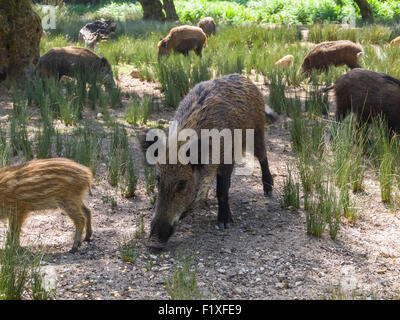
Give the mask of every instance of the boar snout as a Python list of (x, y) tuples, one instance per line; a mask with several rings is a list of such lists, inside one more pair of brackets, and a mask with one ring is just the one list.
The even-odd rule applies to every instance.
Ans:
[(170, 237), (171, 237), (175, 230), (175, 224), (170, 222), (166, 219), (159, 219), (156, 217), (152, 219), (151, 225), (151, 229), (149, 237), (149, 242), (148, 246), (153, 248), (157, 248), (160, 249), (165, 247)]

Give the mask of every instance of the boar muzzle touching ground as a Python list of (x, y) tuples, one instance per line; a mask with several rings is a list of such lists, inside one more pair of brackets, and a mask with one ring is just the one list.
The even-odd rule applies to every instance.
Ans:
[(309, 74), (313, 69), (320, 70), (326, 70), (330, 65), (339, 66), (346, 65), (350, 68), (360, 68), (358, 61), (363, 51), (361, 46), (349, 40), (340, 40), (338, 41), (330, 41), (317, 44), (305, 57), (300, 68), (304, 73)]
[(82, 233), (85, 227), (86, 230), (85, 241), (89, 241), (92, 235), (91, 220), (91, 212), (83, 202), (91, 186), (92, 176), (90, 169), (71, 160), (60, 158), (51, 159), (33, 160), (23, 164), (0, 169), (0, 218), (4, 219), (8, 218), (11, 237), (19, 243), (19, 239), (21, 228), (29, 213), (37, 211), (60, 209), (71, 218), (75, 226), (74, 244), (70, 252), (75, 252), (81, 244)]
[(320, 90), (320, 92), (325, 92), (334, 89), (336, 101), (336, 116), (337, 120), (343, 119), (348, 113), (353, 112), (356, 116), (357, 121), (370, 122), (375, 116), (382, 116), (387, 122), (390, 129), (400, 134), (400, 80), (381, 72), (376, 72), (360, 68), (356, 68), (339, 77), (332, 86)]
[[(218, 215), (217, 221), (220, 228), (229, 228), (232, 219), (228, 196), (234, 163), (226, 163), (224, 157), (225, 149), (224, 144), (225, 138), (220, 140), (218, 147), (220, 154), (219, 163), (210, 161), (206, 164), (200, 161), (203, 152), (211, 159), (211, 142), (208, 149), (201, 149), (205, 138), (201, 138), (201, 129), (215, 129), (220, 132), (225, 129), (232, 135), (232, 146), (228, 145), (227, 150), (234, 152), (232, 147), (236, 144), (233, 132), (238, 128), (242, 133), (242, 137), (246, 137), (245, 130), (250, 129), (254, 130), (254, 155), (261, 165), (264, 194), (268, 195), (272, 192), (273, 180), (269, 168), (266, 151), (265, 136), (265, 126), (266, 122), (265, 105), (262, 94), (255, 84), (242, 75), (232, 74), (197, 84), (184, 98), (180, 104), (173, 121), (175, 131), (169, 131), (178, 133), (185, 129), (191, 129), (196, 133), (197, 139), (193, 144), (198, 146), (198, 153), (194, 156), (195, 160), (185, 164), (179, 161), (175, 164), (168, 162), (169, 148), (166, 153), (167, 160), (163, 163), (157, 162), (157, 178), (158, 194), (150, 231), (149, 246), (155, 248), (163, 248), (174, 231), (178, 222), (188, 211), (206, 203), (208, 192), (215, 178), (217, 182)], [(147, 155), (157, 149), (150, 150), (153, 146), (149, 139), (144, 140), (148, 134), (144, 132), (141, 136), (141, 144)], [(246, 150), (246, 139), (237, 138), (242, 150)], [(179, 141), (178, 148), (184, 144), (188, 141)], [(159, 141), (160, 145), (166, 141)]]
[(88, 49), (80, 47), (69, 46), (71, 47), (58, 47), (50, 50), (42, 56), (40, 58), (36, 68), (36, 71), (39, 77), (43, 78), (50, 77), (58, 77), (59, 80), (63, 76), (67, 76), (81, 79), (85, 82), (89, 82), (91, 80), (104, 84), (109, 90), (116, 87), (111, 66), (107, 59), (100, 57)]
[(159, 41), (158, 46), (158, 58), (170, 55), (171, 51), (174, 51), (186, 55), (192, 50), (199, 56), (201, 57), (203, 47), (206, 47), (207, 43), (207, 39), (206, 35), (201, 28), (192, 26), (185, 25), (172, 28), (167, 36)]

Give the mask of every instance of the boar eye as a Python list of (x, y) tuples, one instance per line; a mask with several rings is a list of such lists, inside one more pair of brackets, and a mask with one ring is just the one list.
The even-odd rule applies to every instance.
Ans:
[(181, 190), (185, 188), (186, 184), (186, 180), (180, 180), (177, 184), (176, 190)]

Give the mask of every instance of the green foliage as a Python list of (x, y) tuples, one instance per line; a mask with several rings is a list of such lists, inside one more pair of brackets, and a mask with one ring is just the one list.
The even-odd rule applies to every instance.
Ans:
[(289, 207), (300, 208), (300, 190), (299, 183), (294, 180), (292, 170), (289, 166), (287, 169), (288, 173), (284, 184), (282, 197), (281, 202), (282, 207)]
[(192, 270), (191, 262), (188, 258), (184, 257), (174, 273), (171, 279), (166, 279), (167, 290), (171, 300), (190, 300), (201, 299), (201, 294), (198, 288), (197, 283), (196, 274), (194, 270)]
[(48, 291), (44, 286), (43, 281), (43, 276), (40, 266), (44, 254), (39, 253), (35, 254), (26, 249), (20, 247), (16, 238), (11, 236), (10, 229), (6, 236), (7, 240), (5, 246), (0, 252), (0, 300), (19, 300), (29, 298), (36, 300), (49, 300), (54, 296), (55, 290)]

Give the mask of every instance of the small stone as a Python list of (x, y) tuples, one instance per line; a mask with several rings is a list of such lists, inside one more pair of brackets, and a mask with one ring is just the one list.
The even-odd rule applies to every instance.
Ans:
[(102, 119), (103, 118), (103, 114), (101, 113), (97, 113), (96, 118), (98, 119)]
[(217, 272), (224, 274), (225, 273), (225, 269), (221, 268), (220, 268), (216, 270), (219, 271)]
[(234, 293), (239, 295), (240, 293), (241, 295), (242, 291), (240, 288), (236, 288), (236, 286), (233, 290)]
[(275, 286), (277, 289), (283, 289), (285, 285), (283, 284), (285, 283), (280, 282), (278, 283), (276, 283)]

